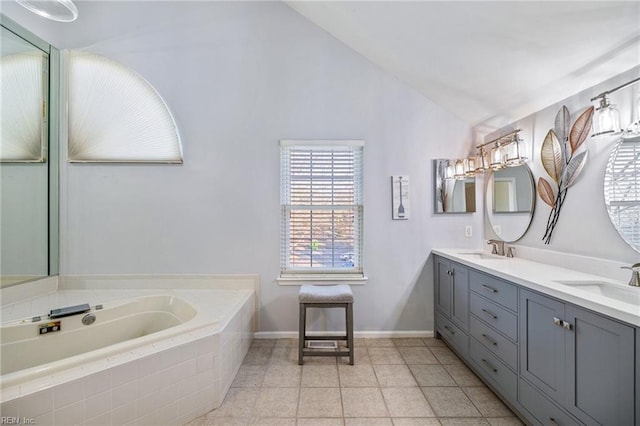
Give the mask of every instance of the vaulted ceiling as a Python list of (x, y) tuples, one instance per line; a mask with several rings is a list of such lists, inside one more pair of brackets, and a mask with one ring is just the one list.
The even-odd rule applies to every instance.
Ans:
[(640, 64), (640, 1), (427, 1), (415, 2), (387, 1), (287, 1), (288, 5), (350, 47), (472, 125), (483, 123), (505, 124), (528, 115)]

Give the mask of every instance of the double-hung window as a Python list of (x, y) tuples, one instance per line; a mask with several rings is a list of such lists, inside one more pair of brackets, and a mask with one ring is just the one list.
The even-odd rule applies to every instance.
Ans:
[(320, 140), (316, 141), (282, 140), (281, 145), (281, 278), (321, 276), (328, 278), (363, 278), (362, 260), (363, 222), (363, 155), (364, 141), (345, 140), (335, 141)]

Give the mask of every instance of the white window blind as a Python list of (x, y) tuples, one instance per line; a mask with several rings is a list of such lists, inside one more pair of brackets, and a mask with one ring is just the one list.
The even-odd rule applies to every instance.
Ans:
[(283, 140), (281, 146), (281, 269), (282, 275), (312, 273), (363, 274), (362, 260), (363, 191), (362, 186), (364, 141), (305, 141)]
[(133, 70), (117, 62), (105, 57), (82, 51), (70, 51), (69, 56), (68, 69), (68, 117), (69, 125), (68, 158), (70, 162), (99, 162), (182, 163), (182, 148), (176, 123), (167, 105), (153, 86)]

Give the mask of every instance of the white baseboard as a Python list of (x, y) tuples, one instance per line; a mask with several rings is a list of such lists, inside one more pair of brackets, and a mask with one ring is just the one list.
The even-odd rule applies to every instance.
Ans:
[[(434, 337), (434, 331), (419, 331), (368, 331), (354, 332), (354, 338), (413, 338)], [(274, 332), (263, 331), (254, 333), (254, 339), (273, 339), (298, 338), (298, 331)], [(322, 336), (339, 334), (344, 334), (344, 331), (337, 331), (335, 332), (307, 332), (307, 336)]]

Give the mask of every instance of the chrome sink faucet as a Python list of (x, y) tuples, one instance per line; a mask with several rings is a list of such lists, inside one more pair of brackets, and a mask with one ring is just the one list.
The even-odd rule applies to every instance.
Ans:
[(621, 267), (621, 269), (628, 269), (632, 271), (632, 275), (630, 280), (628, 284), (630, 285), (628, 286), (640, 287), (640, 263), (636, 263), (630, 267)]
[(501, 240), (491, 239), (487, 241), (487, 244), (491, 244), (493, 246), (492, 250), (492, 254), (495, 254), (503, 256), (505, 255), (504, 246), (504, 241)]

